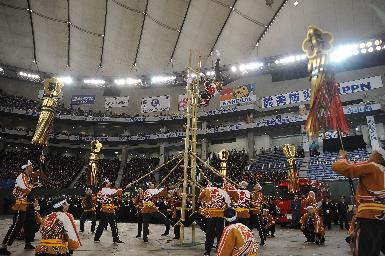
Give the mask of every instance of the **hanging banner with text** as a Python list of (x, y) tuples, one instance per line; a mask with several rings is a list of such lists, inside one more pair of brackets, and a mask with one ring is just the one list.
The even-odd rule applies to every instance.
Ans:
[[(271, 96), (262, 97), (262, 108), (267, 108), (288, 105), (296, 103), (305, 102), (310, 100), (310, 89), (305, 89), (307, 90), (303, 90), (292, 92)], [(339, 88), (341, 96), (342, 95), (367, 91), (383, 87), (381, 76), (372, 77), (340, 83)]]
[(170, 109), (170, 96), (168, 95), (164, 95), (162, 96), (158, 96), (142, 98), (141, 105), (141, 112), (143, 113), (156, 112), (169, 111)]
[(79, 105), (90, 104), (94, 104), (95, 102), (95, 95), (73, 95), (71, 98), (71, 105)]
[(178, 100), (178, 109), (179, 111), (183, 111), (186, 110), (188, 102), (188, 99), (186, 94), (182, 94), (184, 95), (179, 95)]
[(251, 103), (256, 101), (256, 97), (255, 92), (256, 84), (246, 84), (248, 85), (243, 85), (233, 88), (230, 87), (226, 88), (226, 87), (221, 90), (220, 95), (220, 107), (224, 107), (232, 105), (245, 104)]
[(105, 100), (105, 107), (106, 109), (111, 108), (127, 107), (129, 102), (129, 96), (121, 96), (119, 97), (106, 97)]
[(375, 121), (373, 116), (366, 116), (367, 121), (368, 129), (369, 136), (372, 149), (373, 150), (377, 149), (381, 146), (379, 146), (379, 142), (377, 133)]

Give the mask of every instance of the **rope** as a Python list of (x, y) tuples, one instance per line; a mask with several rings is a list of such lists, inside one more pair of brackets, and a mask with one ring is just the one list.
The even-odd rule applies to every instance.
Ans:
[(178, 155), (176, 156), (170, 160), (154, 169), (155, 170), (151, 171), (148, 173), (144, 175), (130, 183), (126, 185), (126, 188), (130, 187), (134, 184), (138, 182), (148, 176), (157, 171), (167, 164), (173, 161), (179, 157), (177, 156), (181, 157)]
[(156, 188), (159, 188), (160, 185), (173, 173), (184, 159), (182, 157), (180, 160), (170, 171), (162, 180), (158, 185)]

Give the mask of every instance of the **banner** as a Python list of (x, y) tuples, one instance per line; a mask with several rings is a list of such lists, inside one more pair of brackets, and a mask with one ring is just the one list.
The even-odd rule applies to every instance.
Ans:
[[(287, 105), (296, 103), (305, 102), (310, 100), (310, 89), (305, 89), (307, 90), (303, 90), (270, 96), (262, 97), (262, 108), (267, 108)], [(367, 91), (383, 87), (381, 76), (376, 76), (372, 77), (356, 80), (349, 81), (340, 83), (339, 88), (341, 96), (342, 95)]]
[(141, 112), (143, 113), (156, 112), (169, 111), (170, 109), (170, 96), (168, 95), (164, 95), (162, 96), (158, 96), (142, 98), (141, 105)]
[(237, 87), (233, 88), (229, 87), (227, 88), (223, 88), (220, 93), (220, 107), (223, 107), (232, 105), (245, 104), (251, 103), (256, 101), (256, 97), (255, 92), (256, 85), (255, 83), (253, 84), (241, 85)]
[(367, 116), (366, 119), (367, 119), (368, 131), (371, 145), (372, 149), (372, 150), (377, 149), (380, 147), (380, 146), (377, 133), (375, 121), (373, 116)]
[(187, 105), (188, 101), (187, 95), (185, 94), (181, 95), (179, 95), (178, 100), (178, 109), (179, 111), (183, 111), (186, 110)]
[(71, 105), (79, 105), (90, 104), (94, 104), (95, 102), (95, 95), (73, 95), (71, 98)]
[(106, 97), (105, 100), (105, 108), (107, 109), (111, 108), (128, 107), (129, 100), (129, 96), (122, 96), (120, 97)]

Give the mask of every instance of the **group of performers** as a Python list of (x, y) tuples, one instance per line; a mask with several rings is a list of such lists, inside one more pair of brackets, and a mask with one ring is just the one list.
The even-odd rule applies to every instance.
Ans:
[[(197, 200), (198, 210), (194, 212), (185, 220), (181, 220), (182, 189), (177, 187), (155, 188), (154, 184), (149, 183), (145, 190), (139, 189), (137, 195), (132, 199), (137, 209), (138, 230), (137, 237), (142, 238), (144, 242), (148, 242), (149, 236), (149, 222), (154, 219), (163, 223), (166, 228), (162, 236), (169, 236), (170, 228), (174, 225), (174, 239), (180, 239), (180, 226), (187, 227), (196, 222), (205, 233), (206, 237), (204, 255), (210, 255), (216, 237), (216, 255), (258, 255), (258, 247), (252, 232), (253, 228), (257, 228), (260, 239), (260, 245), (264, 245), (268, 235), (274, 238), (275, 228), (275, 219), (270, 213), (260, 185), (256, 183), (251, 192), (247, 189), (248, 183), (243, 181), (236, 186), (219, 175), (201, 191)], [(25, 250), (35, 249), (36, 255), (68, 255), (81, 246), (80, 240), (73, 217), (68, 211), (69, 205), (66, 199), (61, 197), (53, 202), (53, 212), (43, 218), (38, 214), (38, 204), (31, 194), (34, 185), (31, 179), (34, 173), (32, 164), (29, 160), (22, 168), (22, 172), (17, 176), (13, 193), (16, 199), (13, 208), (15, 212), (12, 224), (5, 236), (0, 251), (0, 255), (11, 255), (6, 246), (11, 246), (23, 228), (25, 239)], [(385, 150), (378, 149), (373, 151), (368, 161), (364, 163), (349, 163), (346, 159), (346, 152), (340, 152), (340, 160), (333, 164), (332, 169), (342, 175), (354, 178), (360, 178), (356, 196), (357, 209), (350, 228), (350, 237), (354, 243), (354, 255), (363, 255), (376, 256), (385, 251)], [(113, 188), (108, 180), (105, 180), (104, 185), (96, 195), (88, 188), (82, 201), (83, 213), (80, 219), (80, 232), (84, 232), (84, 223), (87, 219), (91, 219), (91, 233), (95, 232), (94, 241), (98, 242), (105, 228), (110, 225), (114, 243), (124, 243), (120, 240), (116, 220), (116, 207), (114, 203), (114, 198), (122, 196), (123, 190), (119, 188)], [(303, 201), (303, 206), (307, 211), (300, 219), (301, 229), (308, 242), (323, 244), (325, 240), (325, 231), (319, 209), (320, 205), (314, 192), (310, 191)], [(156, 205), (157, 200), (166, 200), (169, 207), (169, 212), (168, 216), (160, 211)], [(31, 243), (34, 239), (34, 234), (40, 227), (41, 241), (35, 248)], [(99, 224), (96, 228), (96, 205), (97, 201), (101, 204)]]

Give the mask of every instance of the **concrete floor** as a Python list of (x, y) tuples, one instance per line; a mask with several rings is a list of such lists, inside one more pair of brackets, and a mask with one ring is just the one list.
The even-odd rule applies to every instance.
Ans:
[[(161, 237), (160, 234), (164, 232), (164, 226), (158, 225), (150, 225), (150, 230), (149, 243), (145, 243), (140, 239), (135, 238), (137, 232), (136, 225), (132, 223), (118, 223), (120, 238), (126, 243), (117, 245), (113, 244), (110, 230), (104, 232), (99, 243), (94, 243), (93, 239), (93, 235), (90, 231), (90, 222), (87, 222), (85, 228), (86, 232), (80, 234), (83, 245), (74, 255), (94, 256), (101, 255), (132, 255), (139, 256), (143, 255), (164, 256), (176, 255), (180, 256), (189, 255), (203, 255), (204, 241), (204, 233), (197, 229), (197, 241), (200, 243), (194, 247), (182, 247), (178, 246), (178, 242), (172, 240), (173, 234), (167, 237)], [(301, 255), (329, 255), (337, 255), (341, 256), (346, 255), (351, 255), (350, 250), (345, 241), (346, 231), (339, 231), (339, 227), (333, 227), (334, 229), (326, 232), (326, 243), (322, 246), (318, 246), (314, 244), (304, 244), (305, 238), (299, 230), (281, 229), (277, 227), (276, 238), (268, 238), (267, 244), (260, 249), (260, 255), (266, 256), (279, 255), (286, 255), (290, 256)], [(24, 241), (16, 241), (9, 249), (13, 255), (34, 255), (32, 251), (23, 251)], [(11, 223), (11, 217), (0, 216), (0, 239), (2, 240)], [(186, 230), (187, 243), (191, 238), (191, 227)], [(38, 233), (34, 244), (38, 243), (39, 233)], [(211, 255), (215, 255), (214, 250)], [(256, 232), (253, 233), (258, 236)]]

